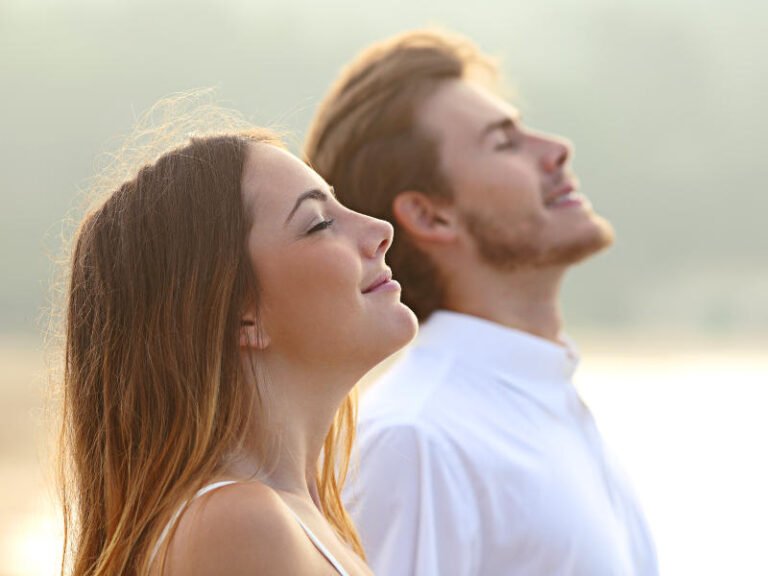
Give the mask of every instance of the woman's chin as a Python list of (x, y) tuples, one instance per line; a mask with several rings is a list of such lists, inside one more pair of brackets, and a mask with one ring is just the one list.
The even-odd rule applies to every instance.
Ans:
[(418, 321), (414, 313), (405, 305), (400, 303), (397, 310), (392, 312), (392, 316), (388, 319), (390, 324), (387, 337), (380, 340), (382, 344), (382, 357), (380, 361), (385, 359), (394, 354), (409, 344), (415, 337), (418, 331)]
[(418, 332), (418, 321), (413, 311), (403, 303), (399, 303), (397, 311), (393, 313), (393, 319), (398, 325), (396, 341), (398, 341), (397, 348), (393, 353), (411, 342), (415, 337)]
[(418, 322), (413, 312), (406, 306), (400, 303), (396, 308), (387, 312), (385, 316), (379, 319), (374, 329), (366, 335), (367, 337), (356, 342), (355, 353), (359, 358), (364, 359), (366, 370), (369, 370), (399, 351), (410, 343), (418, 332)]

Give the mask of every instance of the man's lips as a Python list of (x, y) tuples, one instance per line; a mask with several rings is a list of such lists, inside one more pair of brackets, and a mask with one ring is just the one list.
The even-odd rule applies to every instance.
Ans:
[(545, 200), (544, 203), (547, 208), (551, 208), (559, 206), (574, 205), (580, 204), (584, 201), (584, 197), (577, 192), (577, 185), (574, 183), (569, 181), (560, 186), (545, 196)]
[(391, 282), (392, 280), (392, 275), (391, 270), (387, 268), (376, 276), (376, 278), (363, 290), (363, 294), (369, 293)]

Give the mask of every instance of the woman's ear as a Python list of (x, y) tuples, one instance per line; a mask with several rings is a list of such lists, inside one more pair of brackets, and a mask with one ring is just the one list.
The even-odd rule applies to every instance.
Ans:
[(255, 320), (250, 318), (243, 318), (240, 325), (239, 342), (241, 348), (248, 348), (258, 350), (264, 350), (270, 345), (270, 339), (266, 332), (258, 326)]
[(398, 194), (393, 201), (393, 214), (398, 224), (413, 240), (423, 243), (451, 243), (457, 238), (457, 216), (453, 204), (448, 200), (431, 197), (421, 192), (413, 191), (405, 191)]

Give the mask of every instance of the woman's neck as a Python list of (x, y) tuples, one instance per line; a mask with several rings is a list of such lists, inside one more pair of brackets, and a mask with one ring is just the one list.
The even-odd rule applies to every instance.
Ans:
[(221, 473), (242, 478), (256, 478), (278, 491), (313, 502), (320, 508), (316, 480), (318, 463), (324, 443), (340, 405), (358, 379), (354, 375), (348, 374), (304, 370), (291, 363), (267, 356), (258, 359), (263, 367), (269, 393), (262, 396), (263, 408), (257, 408), (263, 413), (264, 419), (254, 410), (253, 422), (241, 449), (228, 460)]

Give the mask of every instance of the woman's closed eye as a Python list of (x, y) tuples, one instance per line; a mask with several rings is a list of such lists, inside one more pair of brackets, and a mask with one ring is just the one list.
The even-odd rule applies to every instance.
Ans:
[(309, 235), (321, 231), (330, 227), (334, 224), (334, 218), (330, 218), (321, 221), (314, 225), (307, 231), (307, 235)]

